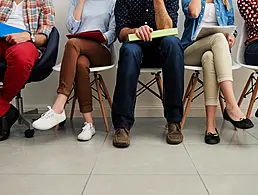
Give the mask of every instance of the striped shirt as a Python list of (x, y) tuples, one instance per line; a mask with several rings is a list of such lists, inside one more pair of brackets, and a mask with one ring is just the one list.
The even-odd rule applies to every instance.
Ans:
[[(54, 25), (55, 12), (52, 0), (24, 0), (23, 11), (25, 25), (27, 30), (34, 34), (45, 34), (48, 38), (50, 34)], [(12, 11), (13, 5), (13, 0), (0, 0), (0, 22), (5, 23), (6, 23), (10, 16)]]

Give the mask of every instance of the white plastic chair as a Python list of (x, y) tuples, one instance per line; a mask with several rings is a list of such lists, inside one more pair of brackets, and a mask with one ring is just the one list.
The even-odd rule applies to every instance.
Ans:
[(258, 73), (258, 66), (251, 65), (247, 65), (245, 62), (244, 56), (245, 50), (245, 42), (247, 39), (247, 34), (246, 27), (245, 23), (242, 27), (240, 38), (240, 42), (237, 53), (237, 63), (241, 65), (243, 67), (253, 71), (247, 81), (247, 82), (238, 102), (238, 104), (240, 107), (242, 103), (244, 98), (245, 98), (249, 95), (252, 94), (248, 109), (246, 116), (247, 118), (251, 118), (250, 117), (253, 107), (254, 104), (257, 99), (258, 81), (257, 83)]
[[(193, 66), (185, 65), (185, 70), (192, 71), (193, 71), (192, 75), (189, 81), (188, 86), (185, 92), (185, 94), (183, 100), (183, 104), (185, 105), (185, 109), (183, 117), (181, 124), (182, 129), (184, 125), (188, 114), (190, 109), (191, 103), (197, 98), (204, 93), (203, 88), (203, 82), (200, 78), (200, 74), (202, 71), (202, 67), (200, 66)], [(224, 98), (222, 93), (220, 90), (219, 99), (220, 105), (222, 113), (224, 112)], [(232, 70), (236, 70), (241, 68), (242, 67), (238, 64), (234, 62), (233, 62), (232, 66)], [(199, 84), (198, 86), (196, 85)]]
[[(92, 82), (91, 81), (91, 86), (92, 90), (96, 92), (98, 96), (92, 95), (94, 99), (96, 99), (100, 104), (102, 114), (107, 132), (109, 132), (110, 128), (108, 122), (106, 111), (104, 104), (104, 102), (105, 98), (108, 102), (111, 109), (112, 107), (112, 101), (105, 83), (101, 73), (102, 72), (109, 70), (115, 67), (117, 63), (117, 60), (115, 50), (113, 44), (111, 48), (111, 52), (112, 58), (111, 65), (107, 66), (98, 67), (90, 68), (90, 73), (94, 74), (94, 78)], [(75, 94), (75, 92), (73, 96), (72, 93), (73, 91), (74, 93), (74, 86), (67, 101), (68, 104), (72, 99), (72, 107), (70, 116), (70, 120), (72, 120), (74, 115), (75, 107), (77, 98)], [(59, 64), (55, 66), (54, 65), (53, 70), (60, 72), (61, 68), (61, 64)], [(95, 89), (94, 87), (95, 84)]]

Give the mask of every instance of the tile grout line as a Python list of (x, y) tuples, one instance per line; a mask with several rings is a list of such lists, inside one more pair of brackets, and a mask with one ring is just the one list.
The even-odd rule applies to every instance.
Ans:
[(205, 189), (208, 194), (209, 195), (211, 195), (205, 183), (198, 170), (195, 164), (188, 151), (184, 143), (183, 144), (183, 145), (185, 149), (185, 150), (187, 153), (192, 163), (195, 168), (198, 175), (201, 181), (202, 182)]
[(97, 157), (93, 166), (89, 175), (88, 174), (88, 178), (85, 184), (81, 193), (81, 195), (83, 195), (85, 191), (90, 179), (94, 169), (100, 157), (102, 149), (106, 141), (109, 134), (110, 133), (107, 133), (100, 149), (99, 155)]

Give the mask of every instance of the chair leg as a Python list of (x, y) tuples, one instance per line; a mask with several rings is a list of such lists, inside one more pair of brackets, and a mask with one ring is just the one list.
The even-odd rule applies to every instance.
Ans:
[(188, 92), (190, 92), (187, 103), (183, 117), (181, 124), (181, 128), (183, 129), (185, 122), (187, 116), (190, 108), (190, 104), (191, 105), (194, 94), (195, 88), (198, 81), (198, 77), (199, 77), (198, 73), (194, 73), (194, 76), (192, 78), (193, 81), (191, 85), (192, 86), (190, 91)]
[(252, 73), (249, 78), (242, 93), (238, 102), (238, 106), (241, 106), (242, 102), (247, 91), (249, 87), (253, 77), (254, 73)]
[(112, 101), (107, 88), (103, 79), (101, 75), (99, 73), (99, 80), (104, 92), (109, 104), (110, 108), (112, 108)]
[(183, 100), (183, 105), (185, 105), (187, 98), (188, 95), (191, 89), (192, 84), (195, 74), (196, 73), (193, 73), (189, 81), (188, 87), (187, 88), (185, 92), (185, 94)]
[(249, 106), (246, 117), (249, 118), (250, 118), (250, 117), (254, 103), (255, 102), (258, 88), (258, 81), (256, 81), (254, 91), (253, 89), (252, 95)]
[(222, 115), (224, 112), (224, 101), (222, 97), (223, 97), (223, 95), (220, 89), (219, 95), (219, 99)]
[(163, 83), (161, 78), (160, 73), (156, 73), (155, 76), (155, 77), (157, 84), (158, 88), (162, 103), (163, 103), (164, 98), (163, 91)]
[(110, 130), (108, 123), (106, 112), (103, 101), (103, 99), (101, 91), (100, 84), (98, 76), (98, 74), (95, 74), (94, 77), (97, 91), (100, 105), (104, 121), (106, 129), (107, 132), (111, 131)]
[(72, 103), (72, 107), (70, 115), (70, 120), (74, 120), (73, 119), (75, 108), (77, 98), (76, 95), (74, 95)]

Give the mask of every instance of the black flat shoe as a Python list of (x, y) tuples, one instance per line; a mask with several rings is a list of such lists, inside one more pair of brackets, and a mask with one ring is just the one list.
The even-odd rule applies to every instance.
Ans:
[(241, 129), (249, 129), (254, 127), (254, 125), (250, 119), (246, 118), (240, 119), (240, 121), (235, 121), (231, 119), (227, 112), (227, 109), (225, 108), (223, 115), (224, 120), (226, 120), (230, 122), (234, 125), (234, 127)]
[(19, 116), (19, 112), (12, 104), (10, 108), (4, 116), (0, 117), (0, 141), (7, 140), (10, 135), (10, 130), (13, 124), (15, 123)]
[(258, 119), (258, 108), (255, 114), (255, 115)]
[(219, 134), (217, 130), (218, 129), (215, 129), (217, 133), (215, 134), (209, 132), (208, 134), (206, 130), (205, 136), (204, 140), (205, 138), (205, 143), (207, 144), (214, 145), (220, 143), (220, 139)]

